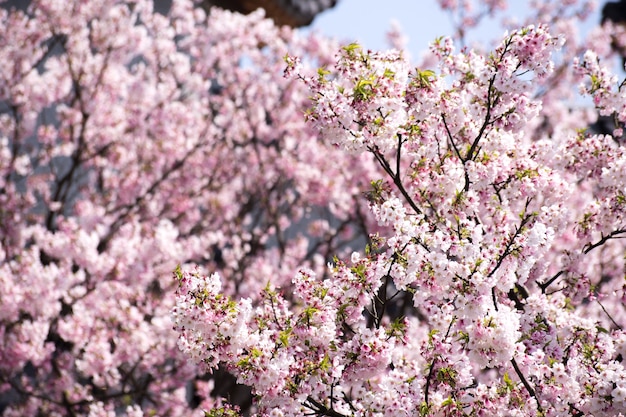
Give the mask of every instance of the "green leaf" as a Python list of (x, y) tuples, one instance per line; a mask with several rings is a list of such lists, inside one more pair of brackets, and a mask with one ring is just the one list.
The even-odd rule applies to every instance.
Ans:
[(235, 409), (228, 406), (224, 406), (220, 407), (213, 408), (208, 411), (204, 411), (204, 417), (238, 417), (241, 415), (235, 407)]
[(417, 86), (421, 88), (427, 88), (431, 86), (431, 82), (436, 76), (435, 72), (431, 70), (421, 70), (417, 69), (416, 72), (413, 83)]
[(511, 379), (508, 374), (508, 373), (505, 372), (503, 377), (503, 381), (506, 387), (509, 391), (511, 391), (515, 388), (515, 384)]
[(432, 342), (433, 340), (435, 335), (441, 332), (437, 329), (433, 329), (429, 331), (428, 338), (429, 342), (433, 343)]
[(456, 383), (457, 371), (452, 368), (446, 367), (441, 367), (437, 372), (437, 380), (446, 384), (455, 389)]
[(179, 282), (182, 281), (183, 277), (183, 273), (180, 264), (178, 264), (175, 269), (174, 272), (176, 278)]
[(391, 70), (388, 68), (386, 68), (384, 72), (383, 77), (387, 78), (392, 79), (395, 77), (395, 72)]
[(362, 79), (358, 80), (355, 86), (353, 91), (354, 99), (358, 101), (366, 101), (374, 95), (374, 86), (375, 88), (374, 82), (372, 78), (368, 79)]
[(366, 278), (366, 265), (362, 263), (361, 263), (354, 266), (350, 269), (351, 272), (358, 277), (360, 282), (365, 282)]
[(306, 324), (308, 327), (314, 315), (318, 310), (317, 308), (310, 306), (308, 306), (303, 310), (301, 314), (300, 323)]
[(441, 406), (444, 407), (455, 404), (455, 401), (450, 397), (449, 397), (441, 403)]
[(322, 67), (321, 67), (317, 69), (318, 77), (318, 81), (321, 83), (323, 83), (327, 82), (326, 77), (326, 76), (331, 74), (331, 72)]
[(346, 53), (347, 51), (348, 56), (353, 56), (357, 53), (355, 52), (361, 51), (362, 48), (361, 47), (358, 43), (354, 42), (347, 45), (342, 48)]
[(331, 362), (329, 357), (326, 353), (324, 357), (322, 360), (319, 365), (319, 369), (320, 369), (324, 372), (328, 372), (331, 368), (332, 363)]
[(398, 317), (391, 323), (390, 327), (386, 331), (387, 336), (392, 337), (400, 337), (404, 336), (407, 327), (403, 317)]

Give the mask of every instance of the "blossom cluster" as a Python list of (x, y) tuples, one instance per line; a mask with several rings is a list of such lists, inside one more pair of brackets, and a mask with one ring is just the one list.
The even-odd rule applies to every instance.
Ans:
[[(596, 134), (580, 125), (588, 113), (571, 109), (579, 123), (555, 122), (551, 130), (538, 121), (563, 104), (542, 91), (559, 77), (556, 59), (566, 39), (554, 35), (549, 24), (536, 24), (508, 32), (492, 52), (455, 51), (453, 39), (439, 39), (432, 45), (430, 61), (437, 66), (411, 68), (400, 51), (370, 52), (353, 43), (340, 49), (335, 60), (312, 75), (299, 72), (298, 58), (288, 56), (288, 70), (310, 89), (313, 103), (306, 118), (327, 138), (349, 153), (370, 155), (385, 175), (373, 178), (364, 198), (381, 229), (371, 236), (364, 251), (330, 263), (325, 277), (304, 268), (294, 276), (289, 292), (268, 284), (260, 300), (230, 298), (225, 302), (218, 286), (221, 277), (190, 270), (177, 272), (179, 286), (174, 317), (182, 349), (205, 366), (223, 365), (256, 395), (256, 414), (274, 416), (324, 415), (331, 416), (459, 416), (482, 415), (515, 416), (615, 416), (626, 411), (625, 390), (626, 293), (624, 260), (626, 157), (622, 144), (611, 136)], [(585, 88), (601, 112), (620, 113), (623, 102), (606, 86), (614, 82), (611, 74), (590, 62), (591, 52), (580, 65), (570, 60), (569, 76), (595, 88)]]
[[(619, 134), (599, 135), (586, 129), (597, 110), (623, 124), (623, 88), (609, 72), (612, 34), (605, 26), (594, 29), (586, 40), (575, 37), (576, 23), (588, 15), (591, 1), (533, 2), (523, 28), (506, 22), (507, 34), (495, 48), (465, 48), (469, 29), (505, 8), (506, 1), (439, 1), (441, 7), (461, 17), (452, 38), (437, 39), (417, 65), (409, 63), (397, 32), (392, 34), (394, 51), (376, 52), (276, 26), (259, 12), (244, 16), (213, 9), (209, 13), (191, 0), (173, 0), (159, 13), (152, 0), (31, 0), (28, 6), (0, 10), (0, 414), (4, 416), (152, 416), (320, 415), (332, 416), (473, 415), (616, 415), (626, 409), (624, 310), (624, 150)], [(591, 96), (595, 109), (580, 109), (572, 99), (578, 91)]]
[(219, 269), (226, 281), (222, 293), (255, 298), (268, 282), (288, 289), (292, 276), (303, 265), (322, 274), (325, 263), (367, 237), (375, 223), (359, 198), (376, 166), (366, 158), (330, 152), (335, 146), (306, 125), (301, 114), (309, 104), (306, 86), (283, 77), (284, 57), (288, 50), (319, 66), (331, 59), (334, 42), (276, 26), (260, 12), (247, 16), (212, 9), (209, 15), (191, 0), (174, 0), (164, 15), (154, 10), (153, 0), (101, 1), (32, 0), (27, 9), (0, 8), (0, 345), (0, 413), (4, 416), (111, 416), (118, 415), (199, 416), (221, 403), (224, 395), (244, 407), (251, 395), (233, 384), (230, 374), (210, 375), (193, 365), (179, 349), (170, 318), (176, 284), (170, 276), (177, 264), (202, 264), (204, 272)]

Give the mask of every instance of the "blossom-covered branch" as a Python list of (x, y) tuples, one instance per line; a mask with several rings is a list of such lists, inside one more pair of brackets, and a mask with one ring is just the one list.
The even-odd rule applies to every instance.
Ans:
[[(207, 358), (224, 365), (256, 394), (259, 415), (416, 415), (533, 415), (537, 416), (575, 414), (614, 415), (625, 408), (626, 371), (622, 365), (624, 349), (624, 245), (618, 238), (624, 233), (623, 210), (623, 149), (610, 137), (592, 134), (574, 126), (547, 137), (534, 121), (545, 112), (539, 91), (557, 68), (550, 57), (561, 48), (565, 39), (551, 34), (547, 25), (525, 27), (507, 34), (493, 53), (455, 52), (451, 39), (439, 39), (431, 48), (438, 67), (412, 70), (400, 51), (370, 52), (353, 43), (340, 50), (336, 60), (313, 76), (298, 72), (297, 59), (288, 56), (288, 73), (296, 73), (311, 91), (313, 104), (307, 120), (347, 152), (372, 155), (387, 177), (373, 178), (367, 200), (381, 228), (364, 254), (354, 253), (348, 262), (336, 259), (326, 280), (303, 268), (293, 281), (293, 299), (272, 288), (273, 304), (281, 306), (280, 314), (268, 315), (266, 302), (255, 306), (250, 299), (231, 300), (227, 311), (198, 298), (197, 292), (212, 289), (206, 298), (220, 300), (217, 274), (207, 278), (196, 272), (180, 272), (179, 301), (175, 312), (182, 348), (201, 362)], [(572, 67), (581, 81), (590, 76), (593, 85), (607, 82), (610, 76), (587, 64)], [(599, 107), (619, 114), (620, 101), (602, 98), (610, 88), (600, 87), (589, 90)], [(229, 320), (211, 318), (216, 314), (233, 314)], [(219, 327), (207, 333), (207, 325)]]

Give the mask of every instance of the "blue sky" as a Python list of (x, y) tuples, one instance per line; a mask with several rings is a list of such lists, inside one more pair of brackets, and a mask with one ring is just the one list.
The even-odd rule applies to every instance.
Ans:
[[(317, 17), (313, 24), (313, 29), (325, 34), (336, 37), (347, 42), (358, 41), (365, 47), (371, 49), (387, 49), (385, 34), (389, 28), (392, 19), (398, 22), (409, 39), (408, 48), (414, 60), (420, 56), (420, 52), (426, 49), (431, 41), (439, 36), (452, 34), (452, 27), (450, 17), (439, 9), (436, 0), (339, 0), (337, 6)], [(498, 37), (504, 32), (495, 21), (485, 26), (481, 27), (480, 32), (470, 33), (470, 40), (490, 40)], [(523, 17), (527, 1), (519, 0), (511, 0), (506, 14), (510, 16)], [(599, 17), (592, 21), (597, 22)], [(601, 5), (605, 2), (599, 1)]]
[(435, 37), (451, 33), (450, 19), (438, 9), (434, 0), (339, 0), (336, 7), (317, 17), (313, 24), (313, 28), (324, 34), (330, 35), (348, 41), (357, 41), (367, 48), (372, 49), (385, 49), (387, 45), (385, 39), (385, 34), (390, 27), (390, 23), (393, 19), (398, 22), (409, 39), (409, 49), (414, 56), (420, 51), (425, 49)]

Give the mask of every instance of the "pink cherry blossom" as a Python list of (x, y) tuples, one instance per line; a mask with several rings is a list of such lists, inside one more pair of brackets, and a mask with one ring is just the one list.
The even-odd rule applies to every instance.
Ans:
[[(349, 261), (334, 260), (324, 280), (309, 272), (294, 276), (295, 292), (283, 295), (273, 289), (277, 314), (268, 318), (266, 309), (247, 319), (260, 338), (289, 330), (273, 343), (243, 348), (244, 356), (221, 355), (220, 362), (251, 384), (258, 396), (258, 415), (269, 414), (278, 403), (292, 407), (282, 413), (346, 416), (367, 415), (515, 415), (617, 415), (623, 408), (622, 383), (625, 374), (621, 355), (624, 319), (623, 301), (623, 207), (622, 148), (613, 137), (583, 132), (575, 122), (551, 131), (538, 122), (558, 97), (571, 97), (565, 90), (542, 92), (551, 83), (558, 83), (556, 71), (569, 71), (565, 79), (591, 79), (592, 87), (581, 91), (594, 95), (599, 110), (619, 114), (618, 99), (613, 98), (612, 75), (589, 52), (581, 65), (573, 57), (567, 65), (552, 59), (564, 46), (564, 38), (552, 35), (552, 20), (508, 32), (491, 53), (470, 50), (454, 53), (454, 40), (438, 40), (433, 46), (433, 55), (440, 65), (435, 69), (412, 69), (407, 77), (382, 80), (377, 68), (391, 68), (401, 56), (366, 51), (354, 44), (339, 51), (336, 63), (310, 76), (289, 57), (289, 70), (311, 90), (313, 105), (307, 116), (320, 133), (351, 153), (371, 154), (386, 176), (373, 178), (366, 198), (381, 230), (371, 236), (364, 254), (352, 253)], [(247, 366), (250, 349), (259, 349), (254, 358), (272, 357), (291, 383), (281, 391), (268, 389), (259, 369), (251, 375)], [(178, 321), (203, 313), (202, 304), (185, 302), (190, 297), (184, 286), (179, 289), (179, 305), (193, 305)], [(202, 344), (216, 339), (214, 333), (201, 335)], [(287, 361), (282, 359), (285, 348), (294, 352)]]
[[(215, 406), (234, 411), (217, 394), (231, 377), (207, 374), (204, 370), (217, 362), (197, 368), (180, 348), (170, 319), (177, 283), (170, 277), (177, 264), (201, 264), (204, 272), (219, 272), (228, 282), (218, 288), (227, 294), (250, 298), (249, 315), (267, 284), (288, 288), (295, 272), (305, 265), (321, 273), (334, 254), (351, 253), (377, 224), (360, 198), (376, 168), (368, 158), (331, 152), (334, 146), (305, 124), (302, 114), (309, 104), (307, 88), (294, 80), (283, 78), (284, 58), (288, 51), (320, 66), (331, 60), (335, 42), (276, 27), (259, 12), (248, 17), (213, 9), (210, 15), (188, 0), (175, 0), (166, 16), (153, 11), (153, 1), (81, 1), (33, 0), (27, 11), (2, 9), (0, 108), (0, 290), (0, 391), (0, 412), (4, 415), (199, 415)], [(228, 337), (248, 338), (244, 317), (228, 328)], [(244, 388), (238, 399), (243, 405), (250, 399)], [(217, 331), (207, 318), (203, 331)], [(277, 386), (272, 379), (266, 381), (267, 390)], [(315, 236), (305, 234), (311, 228), (319, 229)]]
[[(621, 135), (626, 118), (623, 76), (613, 74), (611, 41), (618, 45), (623, 34), (614, 25), (599, 26), (583, 37), (577, 29), (595, 7), (593, 1), (531, 2), (524, 20), (503, 22), (502, 38), (491, 45), (470, 45), (471, 32), (488, 18), (495, 22), (506, 8), (506, 1), (439, 1), (440, 6), (452, 14), (455, 28), (451, 36), (434, 40), (424, 59), (412, 64), (396, 29), (392, 33), (395, 50), (378, 52), (276, 26), (259, 11), (247, 17), (213, 8), (209, 12), (188, 0), (174, 0), (166, 14), (157, 13), (151, 0), (62, 1), (33, 0), (26, 11), (1, 9), (0, 74), (0, 413), (4, 416), (239, 416), (464, 416), (615, 416), (626, 410), (625, 255), (626, 156)], [(589, 127), (599, 115), (613, 121), (609, 134), (598, 134)]]

